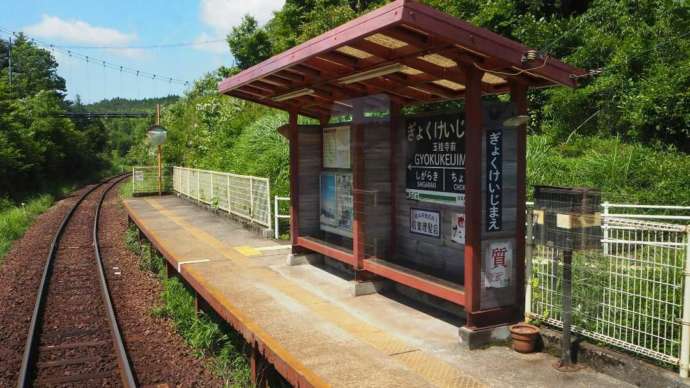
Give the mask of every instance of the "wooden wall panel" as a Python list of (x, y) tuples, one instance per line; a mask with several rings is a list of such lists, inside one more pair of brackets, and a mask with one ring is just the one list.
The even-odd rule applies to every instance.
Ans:
[(321, 141), (321, 128), (318, 126), (299, 126), (299, 154), (300, 158), (299, 163), (299, 229), (301, 235), (307, 235), (318, 236), (320, 232), (319, 227), (319, 178), (321, 170), (321, 154), (322, 150)]

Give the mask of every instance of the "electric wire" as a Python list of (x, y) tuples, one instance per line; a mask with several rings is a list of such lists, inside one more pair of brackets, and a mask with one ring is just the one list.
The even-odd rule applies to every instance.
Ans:
[[(186, 86), (191, 85), (190, 81), (162, 75), (133, 68), (108, 61), (88, 55), (82, 54), (72, 50), (61, 48), (51, 43), (35, 39), (25, 34), (24, 34), (30, 41), (44, 48), (66, 54), (73, 58), (81, 60), (87, 63), (98, 65), (102, 64), (106, 68), (119, 71), (128, 74), (138, 77), (148, 78), (155, 81), (164, 82), (167, 80), (168, 82)], [(0, 27), (0, 31), (12, 36), (18, 37), (19, 33)]]

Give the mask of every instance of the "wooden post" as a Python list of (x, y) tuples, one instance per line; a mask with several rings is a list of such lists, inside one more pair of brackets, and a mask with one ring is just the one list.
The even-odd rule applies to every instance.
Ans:
[[(524, 312), (526, 282), (525, 279), (525, 258), (526, 190), (526, 180), (527, 124), (517, 127), (517, 138), (516, 151), (517, 161), (516, 165), (517, 171), (516, 175), (517, 179), (516, 198), (517, 202), (516, 211), (515, 256), (516, 276), (516, 311), (520, 312)], [(527, 85), (523, 83), (514, 82), (510, 83), (511, 93), (511, 98), (516, 108), (516, 115), (528, 115), (527, 89)]]
[(397, 196), (398, 164), (397, 160), (398, 142), (398, 137), (400, 132), (401, 118), (401, 106), (399, 102), (391, 100), (390, 105), (390, 131), (389, 135), (390, 157), (389, 165), (390, 173), (390, 193), (391, 197), (390, 216), (390, 233), (388, 258), (394, 261), (397, 250)]
[(464, 69), (467, 78), (465, 98), (465, 138), (466, 156), (465, 171), (466, 189), (465, 193), (466, 235), (466, 241), (464, 253), (465, 267), (464, 265), (465, 309), (467, 316), (466, 327), (473, 328), (477, 326), (473, 314), (480, 309), (481, 243), (482, 183), (481, 176), (482, 154), (482, 137), (483, 131), (482, 127), (481, 80), (483, 73), (473, 66), (465, 65)]
[(364, 254), (365, 243), (364, 224), (365, 220), (364, 207), (364, 173), (365, 169), (364, 152), (364, 104), (360, 101), (355, 101), (353, 108), (352, 128), (353, 150), (352, 171), (353, 185), (353, 253), (356, 263), (355, 270), (360, 272), (363, 268), (365, 253)]
[(293, 253), (297, 253), (298, 249), (299, 225), (299, 139), (298, 124), (297, 126), (298, 113), (292, 110), (289, 114), (289, 134), (290, 142), (289, 146), (290, 152), (290, 230), (292, 249)]

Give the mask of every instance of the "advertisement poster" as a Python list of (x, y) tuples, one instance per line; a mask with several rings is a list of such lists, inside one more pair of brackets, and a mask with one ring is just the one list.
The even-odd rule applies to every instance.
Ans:
[(504, 288), (511, 286), (511, 278), (513, 266), (513, 245), (511, 240), (498, 240), (489, 242), (484, 255), (484, 284), (486, 288)]
[(348, 173), (322, 173), (320, 186), (320, 225), (322, 230), (348, 237), (352, 237), (352, 222), (353, 216), (352, 193), (352, 176)]
[(439, 238), (440, 238), (440, 212), (436, 211), (431, 211), (411, 208), (410, 211), (410, 232), (416, 234)]
[(465, 213), (455, 213), (453, 216), (453, 220), (451, 230), (452, 234), (451, 235), (451, 240), (456, 243), (464, 245), (465, 243)]
[(405, 131), (407, 149), (406, 180), (407, 199), (464, 206), (465, 180), (465, 155), (464, 121), (460, 114), (431, 116), (410, 118), (406, 121)]
[(323, 162), (324, 168), (351, 168), (350, 157), (350, 126), (341, 126), (343, 127), (324, 128), (323, 137)]

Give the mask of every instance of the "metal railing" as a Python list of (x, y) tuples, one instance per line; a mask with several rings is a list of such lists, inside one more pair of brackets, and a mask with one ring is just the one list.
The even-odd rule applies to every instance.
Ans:
[(280, 239), (279, 226), (280, 219), (290, 219), (290, 214), (280, 214), (279, 209), (279, 201), (290, 201), (290, 197), (286, 197), (274, 196), (274, 223), (275, 239)]
[(260, 225), (270, 228), (272, 222), (270, 196), (270, 183), (268, 178), (250, 176), (175, 166), (173, 170), (173, 188), (175, 192), (217, 209), (222, 210)]
[[(573, 252), (571, 265), (572, 281), (573, 331), (582, 335), (680, 368), (681, 375), (687, 378), (690, 356), (690, 245), (690, 216), (677, 213), (690, 212), (690, 207), (674, 206), (654, 206), (602, 203), (601, 241), (600, 248)], [(533, 235), (533, 217), (528, 216), (526, 254), (527, 258), (526, 315), (553, 326), (562, 327), (562, 295), (563, 250), (545, 245), (535, 245)], [(530, 207), (528, 202), (528, 215), (532, 214)]]
[[(156, 166), (135, 166), (132, 170), (132, 191), (133, 195), (156, 194), (158, 193), (158, 171)], [(161, 190), (163, 193), (170, 192), (172, 188), (171, 181), (171, 171), (170, 167), (164, 166), (162, 169), (162, 185)]]

